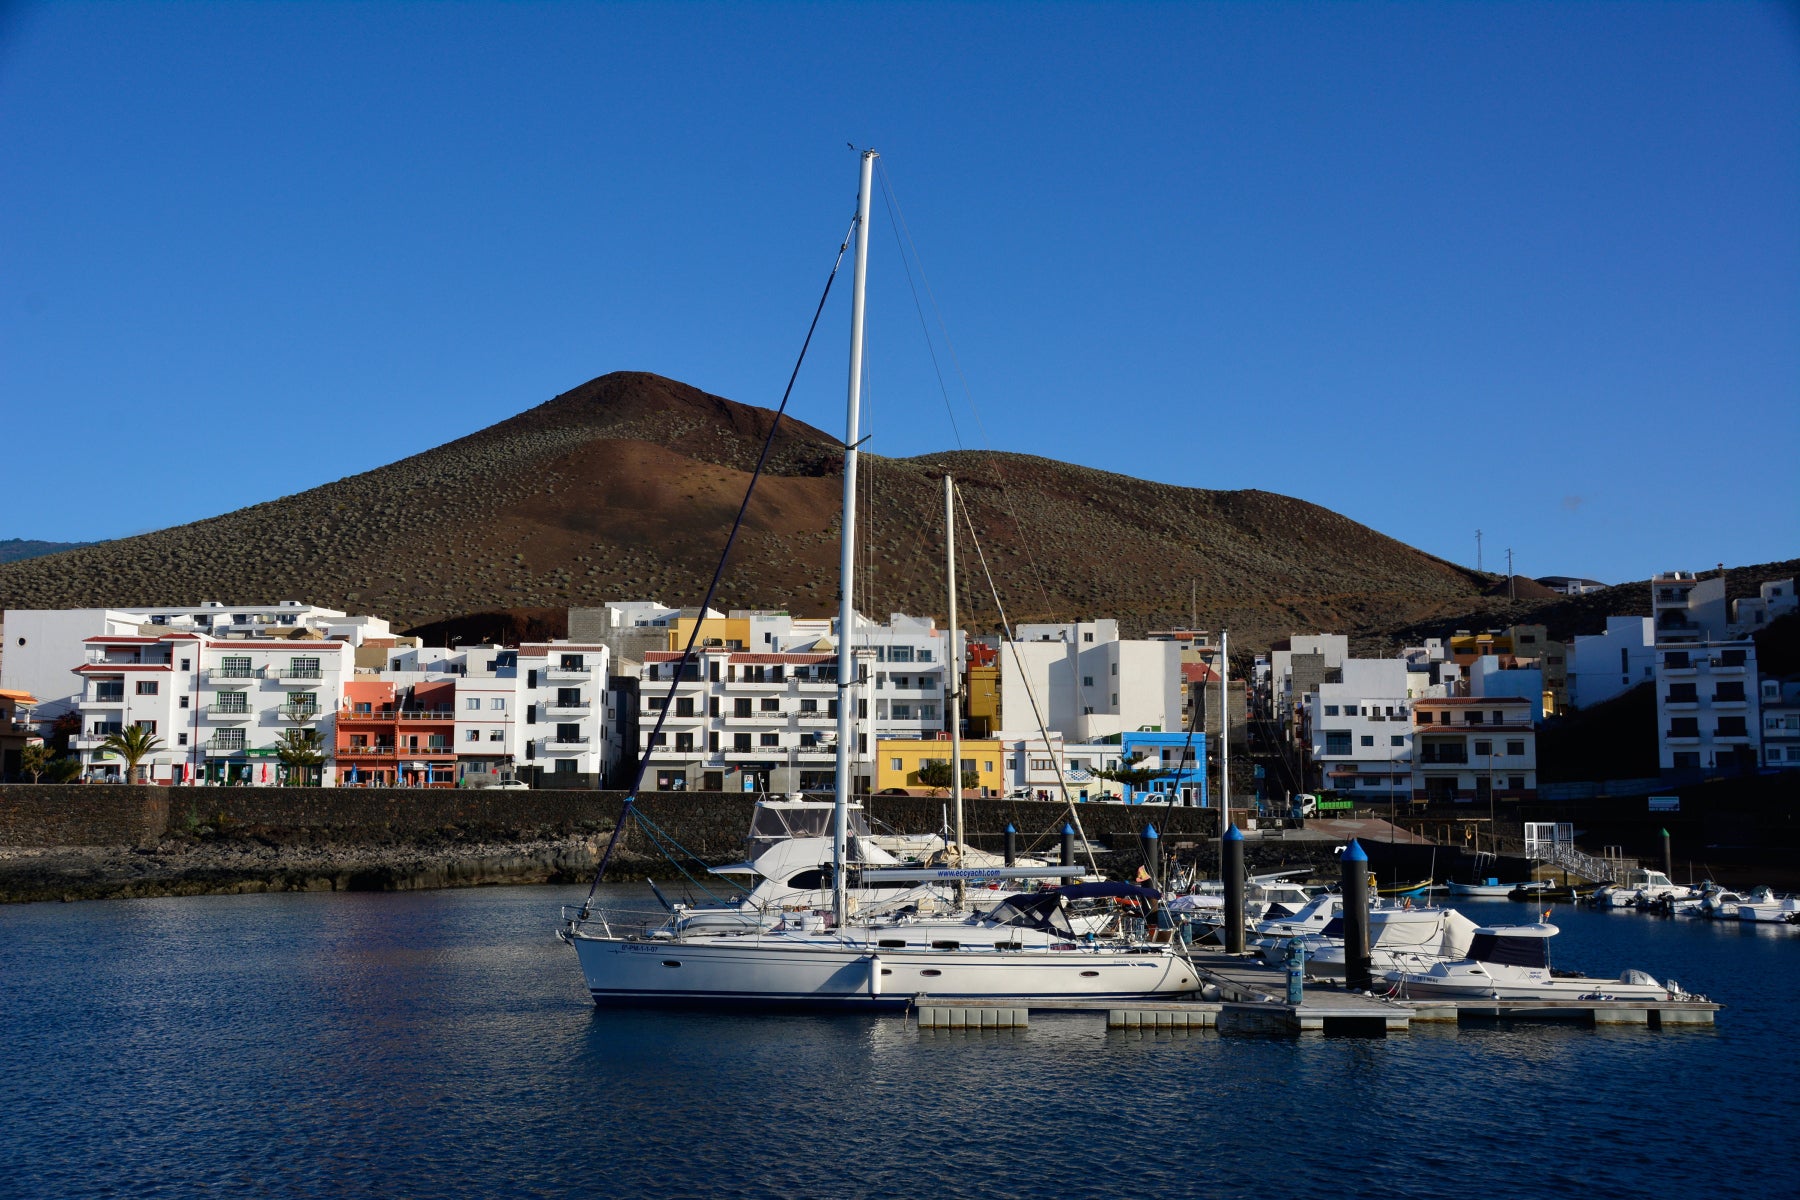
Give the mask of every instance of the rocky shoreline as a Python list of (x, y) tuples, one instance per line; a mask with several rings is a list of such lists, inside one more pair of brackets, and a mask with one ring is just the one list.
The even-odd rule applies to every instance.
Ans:
[(516, 838), (419, 840), (384, 843), (285, 842), (253, 836), (221, 838), (167, 836), (153, 846), (0, 848), (0, 903), (17, 903), (280, 892), (390, 891), (512, 884), (568, 884), (590, 880), (604, 846), (604, 836), (524, 836)]

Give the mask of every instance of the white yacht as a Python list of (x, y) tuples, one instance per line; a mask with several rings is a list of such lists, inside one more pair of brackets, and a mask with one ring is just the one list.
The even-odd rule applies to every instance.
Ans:
[[(1083, 899), (1154, 901), (1159, 893), (1125, 884), (1084, 884), (1007, 900), (989, 913), (949, 919), (857, 916), (850, 888), (871, 883), (952, 881), (972, 875), (993, 876), (993, 869), (858, 867), (851, 861), (848, 794), (856, 677), (852, 645), (857, 481), (864, 303), (874, 151), (864, 151), (862, 158), (855, 237), (848, 409), (844, 454), (837, 687), (839, 691), (829, 913), (795, 913), (770, 929), (614, 931), (590, 900), (565, 917), (557, 935), (574, 949), (595, 1003), (665, 1003), (902, 1009), (924, 995), (969, 998), (1140, 998), (1175, 995), (1198, 988), (1198, 975), (1177, 940), (1115, 936), (1077, 927), (1068, 914)], [(1000, 872), (1076, 874), (1080, 868), (1015, 867)]]

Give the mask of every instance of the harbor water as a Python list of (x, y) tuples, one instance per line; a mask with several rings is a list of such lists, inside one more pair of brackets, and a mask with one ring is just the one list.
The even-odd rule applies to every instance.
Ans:
[[(1021, 1031), (921, 1031), (899, 1017), (699, 1014), (596, 1010), (588, 1003), (572, 952), (552, 937), (557, 909), (586, 890), (536, 887), (414, 893), (211, 897), (5, 907), (0, 919), (0, 1197), (370, 1196), (1021, 1197), (1321, 1196), (1800, 1195), (1800, 1156), (1791, 1128), (1800, 1072), (1793, 1046), (1800, 931), (1555, 908), (1555, 963), (1609, 976), (1635, 966), (1726, 1003), (1715, 1027), (1598, 1030), (1556, 1025), (1425, 1026), (1381, 1040), (1109, 1031), (1096, 1015), (1041, 1016)], [(1495, 902), (1458, 906), (1477, 921), (1529, 921), (1536, 908)], [(641, 885), (604, 888), (608, 906), (637, 907), (647, 895)]]

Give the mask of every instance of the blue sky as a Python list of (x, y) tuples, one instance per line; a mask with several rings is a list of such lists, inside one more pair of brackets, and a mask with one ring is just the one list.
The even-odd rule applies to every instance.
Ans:
[[(858, 5), (168, 4), (20, 4), (0, 9), (0, 388), (9, 501), (0, 536), (100, 539), (194, 520), (389, 462), (490, 424), (609, 370), (649, 369), (745, 402), (774, 405), (854, 199), (854, 143), (879, 147), (956, 350), (952, 426), (886, 218), (876, 221), (871, 268), (869, 449), (895, 456), (988, 444), (1189, 486), (1277, 490), (1325, 505), (1430, 552), (1472, 565), (1480, 527), (1490, 570), (1514, 547), (1520, 572), (1619, 578), (1800, 555), (1800, 20), (1793, 6), (1757, 4)], [(838, 305), (796, 392), (793, 414), (831, 431), (842, 427), (844, 310)]]

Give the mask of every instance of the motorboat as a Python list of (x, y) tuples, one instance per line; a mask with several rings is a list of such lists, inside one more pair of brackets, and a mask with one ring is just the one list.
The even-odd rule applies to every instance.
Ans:
[(1537, 923), (1525, 925), (1477, 927), (1466, 957), (1433, 964), (1425, 969), (1387, 970), (1381, 977), (1396, 988), (1399, 998), (1441, 997), (1467, 999), (1529, 1000), (1586, 999), (1678, 1000), (1692, 998), (1672, 980), (1662, 984), (1643, 971), (1628, 970), (1615, 980), (1553, 972), (1549, 964), (1548, 939), (1560, 932), (1554, 924)]
[(1789, 895), (1777, 895), (1767, 888), (1760, 888), (1737, 906), (1736, 915), (1739, 920), (1745, 922), (1800, 925), (1800, 897)]

